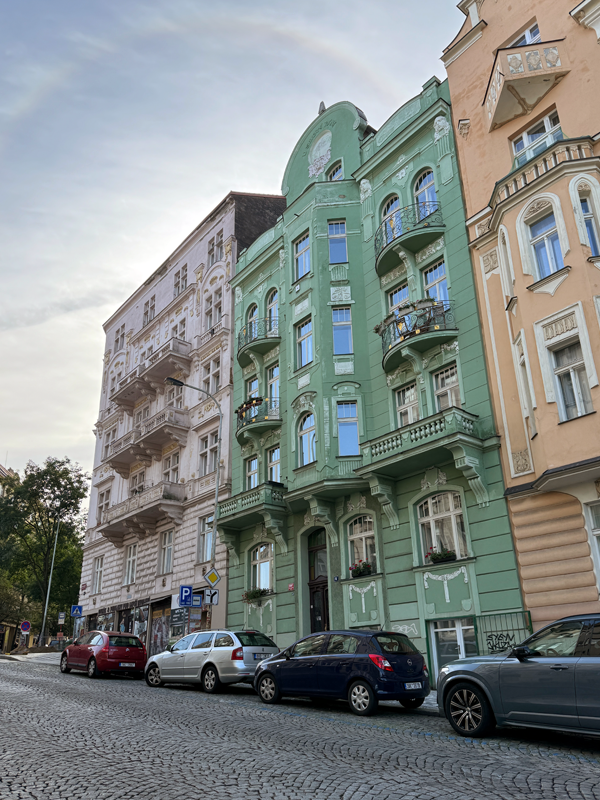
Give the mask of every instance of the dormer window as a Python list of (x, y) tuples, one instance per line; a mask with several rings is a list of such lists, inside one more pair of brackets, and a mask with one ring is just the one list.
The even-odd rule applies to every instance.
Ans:
[(520, 35), (509, 47), (516, 47), (541, 42), (541, 37), (539, 27), (537, 23), (535, 23)]

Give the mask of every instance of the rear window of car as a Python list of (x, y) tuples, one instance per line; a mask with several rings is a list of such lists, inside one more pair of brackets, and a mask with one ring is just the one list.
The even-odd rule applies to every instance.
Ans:
[(109, 636), (109, 645), (119, 647), (137, 647), (141, 648), (142, 644), (140, 640), (136, 637), (114, 636)]
[(235, 634), (242, 646), (255, 647), (276, 647), (275, 643), (270, 638), (259, 632), (236, 632)]
[(383, 652), (389, 654), (398, 654), (398, 655), (414, 653), (420, 652), (407, 637), (401, 634), (387, 633), (385, 634), (378, 634), (373, 637), (380, 647)]

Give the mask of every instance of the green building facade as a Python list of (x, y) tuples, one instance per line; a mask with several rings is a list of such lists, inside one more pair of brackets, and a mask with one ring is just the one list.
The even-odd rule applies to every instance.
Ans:
[(346, 101), (324, 109), (302, 135), (288, 163), (282, 184), (288, 207), (277, 224), (240, 255), (232, 285), (235, 300), (234, 423), (232, 497), (218, 506), (218, 530), (229, 551), (228, 625), (263, 630), (283, 648), (301, 636), (327, 629), (384, 628), (407, 633), (428, 656), (434, 676), (442, 664), (461, 655), (493, 651), (527, 634), (498, 453), (500, 442), (494, 428), (453, 137), (447, 85), (433, 78), (376, 132), (359, 109)]

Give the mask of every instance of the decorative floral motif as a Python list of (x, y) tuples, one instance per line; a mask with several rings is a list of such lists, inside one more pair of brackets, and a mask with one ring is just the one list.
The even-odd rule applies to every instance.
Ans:
[(429, 588), (428, 580), (442, 581), (444, 585), (444, 594), (446, 603), (450, 602), (448, 586), (448, 582), (458, 576), (462, 573), (464, 577), (464, 583), (468, 584), (469, 580), (467, 570), (465, 566), (461, 566), (458, 570), (453, 573), (445, 574), (434, 574), (426, 572), (423, 577), (425, 589)]

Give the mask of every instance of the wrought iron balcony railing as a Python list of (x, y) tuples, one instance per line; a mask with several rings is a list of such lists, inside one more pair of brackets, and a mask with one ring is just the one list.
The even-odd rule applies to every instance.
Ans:
[(264, 339), (277, 338), (280, 336), (277, 317), (267, 318), (255, 319), (245, 324), (238, 336), (238, 351), (255, 341)]
[(395, 211), (386, 217), (379, 227), (375, 235), (375, 253), (377, 258), (389, 244), (413, 230), (418, 230), (432, 226), (443, 226), (443, 218), (439, 201), (432, 202), (421, 202), (408, 205)]
[(444, 302), (422, 308), (416, 308), (408, 313), (400, 315), (381, 325), (379, 331), (382, 338), (382, 346), (384, 356), (396, 345), (418, 335), (435, 331), (457, 330), (454, 312), (450, 302)]
[(237, 412), (237, 430), (238, 432), (251, 424), (270, 421), (281, 421), (279, 399), (267, 399), (262, 402), (254, 405), (249, 404), (245, 407), (241, 407)]

